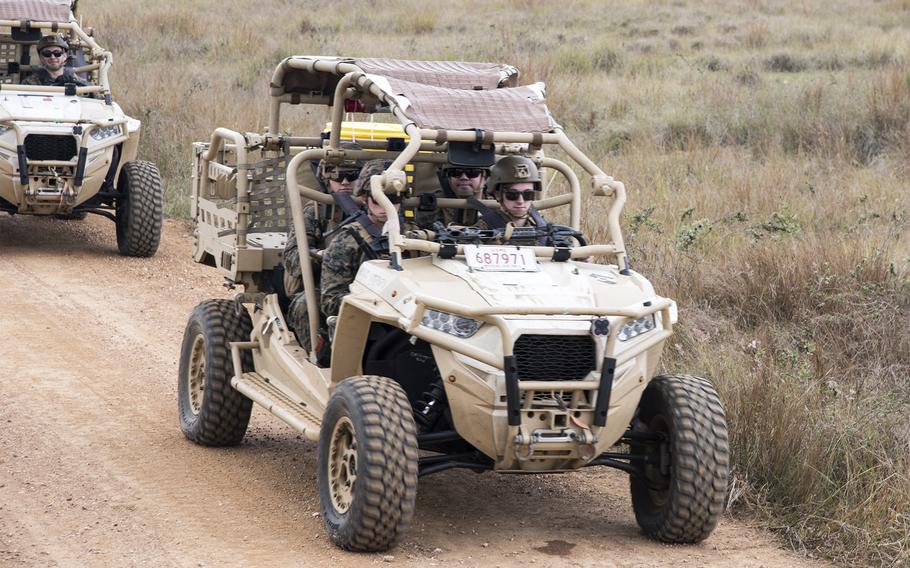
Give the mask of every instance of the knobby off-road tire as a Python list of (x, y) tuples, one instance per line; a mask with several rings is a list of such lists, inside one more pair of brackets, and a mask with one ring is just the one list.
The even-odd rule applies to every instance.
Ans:
[[(645, 465), (641, 475), (631, 475), (631, 490), (633, 507), (637, 522), (648, 536), (668, 543), (694, 543), (703, 540), (714, 530), (724, 509), (729, 467), (729, 452), (727, 428), (723, 409), (714, 387), (706, 379), (685, 375), (669, 375), (654, 378), (643, 393), (637, 417), (633, 422), (633, 430), (665, 434), (667, 441), (663, 458), (664, 470), (657, 464)], [(659, 460), (662, 452), (658, 444), (631, 444), (632, 454), (647, 454)]]
[[(238, 444), (245, 435), (251, 413), (252, 401), (231, 386), (234, 370), (229, 342), (250, 340), (252, 324), (246, 309), (237, 314), (235, 302), (228, 300), (207, 300), (196, 306), (191, 315), (185, 330), (179, 362), (178, 387), (178, 408), (181, 430), (189, 440), (205, 446), (226, 446)], [(245, 370), (252, 370), (252, 358), (249, 351), (241, 351), (241, 363)]]
[(163, 219), (163, 193), (159, 171), (153, 163), (143, 161), (126, 162), (121, 171), (118, 186), (119, 195), (116, 200), (116, 229), (118, 248), (122, 256), (149, 257), (154, 255), (159, 245)]
[(317, 477), (324, 525), (329, 536), (337, 546), (352, 551), (370, 552), (387, 550), (406, 529), (414, 512), (418, 474), (418, 447), (411, 407), (404, 391), (396, 382), (383, 376), (350, 377), (339, 384), (330, 399), (324, 415), (319, 439)]

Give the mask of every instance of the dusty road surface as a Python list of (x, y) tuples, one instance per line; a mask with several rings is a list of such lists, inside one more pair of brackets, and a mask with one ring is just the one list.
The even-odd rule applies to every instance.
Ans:
[(0, 215), (0, 340), (0, 378), (0, 566), (387, 566), (724, 566), (737, 567), (806, 566), (812, 564), (779, 548), (767, 534), (726, 517), (709, 540), (696, 546), (665, 546), (643, 538), (634, 523), (624, 474), (601, 469), (560, 476), (503, 476), (452, 471), (421, 479), (414, 525), (396, 548), (382, 555), (349, 554), (334, 548), (324, 535), (315, 488), (315, 446), (258, 408), (244, 443), (233, 449), (206, 449), (187, 442), (178, 429), (175, 398), (178, 351), (186, 319), (195, 303), (207, 298), (229, 296), (214, 270), (191, 262), (191, 238), (185, 224), (168, 221), (159, 254), (150, 260), (118, 257), (112, 223), (100, 218), (70, 221)]

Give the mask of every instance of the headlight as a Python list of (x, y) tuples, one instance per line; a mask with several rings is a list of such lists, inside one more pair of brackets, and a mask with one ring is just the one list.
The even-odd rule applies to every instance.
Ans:
[(6, 125), (0, 124), (0, 135), (2, 135), (11, 130), (11, 127)]
[(460, 338), (468, 338), (474, 335), (482, 326), (482, 322), (448, 313), (430, 309), (427, 309), (424, 314), (421, 323), (426, 326)]
[(101, 141), (111, 137), (119, 135), (121, 132), (121, 125), (115, 125), (95, 128), (90, 131), (90, 136), (97, 141)]
[(655, 319), (653, 313), (626, 324), (622, 327), (618, 335), (618, 341), (627, 341), (655, 329)]

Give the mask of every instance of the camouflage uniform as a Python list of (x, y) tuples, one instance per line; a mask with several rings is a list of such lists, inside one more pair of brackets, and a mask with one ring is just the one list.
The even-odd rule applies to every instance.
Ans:
[[(514, 238), (507, 241), (507, 244), (519, 246), (534, 246), (539, 244), (536, 239), (522, 239)], [(513, 219), (502, 211), (501, 210), (494, 212), (502, 218), (504, 223), (508, 224), (512, 223)], [(485, 220), (481, 218), (474, 227), (483, 230), (491, 228)], [(525, 227), (531, 227), (538, 226), (534, 218), (530, 215), (526, 219)]]
[[(323, 238), (324, 233), (332, 230), (343, 219), (344, 215), (340, 208), (334, 208), (331, 219), (320, 219), (318, 212), (319, 204), (309, 203), (303, 208), (304, 223), (307, 235), (308, 246), (312, 249), (323, 250), (327, 245)], [(290, 224), (283, 256), (283, 263), (286, 275), (295, 280), (292, 286), (286, 281), (285, 285), (286, 291), (289, 295), (296, 293), (300, 286), (301, 271), (297, 239), (293, 223)]]
[[(293, 297), (289, 307), (286, 320), (291, 329), (295, 331), (302, 346), (309, 350), (309, 328), (306, 301), (306, 296), (301, 289), (301, 270), (298, 245), (293, 225), (291, 225), (288, 236), (283, 259), (285, 271), (285, 288), (288, 295)], [(340, 207), (335, 207), (331, 218), (323, 220), (319, 218), (318, 213), (319, 204), (311, 203), (304, 207), (303, 212), (308, 244), (311, 249), (322, 250), (339, 235), (334, 235), (329, 239), (329, 243), (324, 241), (323, 234), (334, 229), (344, 216), (343, 212)], [(314, 277), (318, 285), (319, 279), (319, 270), (314, 269)], [(317, 288), (317, 299), (320, 292)]]
[[(318, 298), (320, 302), (320, 329), (328, 317), (338, 314), (343, 299), (350, 291), (350, 285), (354, 280), (361, 264), (370, 259), (360, 242), (368, 246), (373, 240), (368, 231), (360, 223), (353, 223), (344, 228), (324, 251)], [(306, 350), (310, 350), (310, 338), (307, 306), (304, 292), (296, 296), (289, 309), (288, 323), (294, 329), (300, 343)], [(376, 258), (388, 259), (388, 253), (381, 251)]]
[(73, 83), (77, 86), (86, 86), (87, 82), (73, 74), (72, 69), (65, 69), (64, 74), (56, 78), (51, 77), (48, 71), (43, 68), (39, 68), (24, 79), (21, 83), (23, 85), (58, 86), (63, 86), (67, 83)]
[[(343, 297), (349, 293), (349, 286), (353, 281), (362, 262), (369, 259), (364, 248), (369, 246), (373, 239), (368, 230), (358, 222), (353, 222), (340, 231), (326, 246), (322, 256), (322, 266), (318, 296), (320, 300), (320, 329), (327, 318), (338, 313)], [(309, 351), (311, 345), (308, 322), (308, 310), (306, 305), (305, 294), (301, 293), (293, 301), (289, 310), (288, 324), (293, 327), (302, 346)], [(355, 198), (367, 192), (368, 184), (371, 176), (381, 174), (388, 166), (388, 162), (381, 160), (373, 160), (365, 163), (353, 192)], [(388, 258), (388, 253), (382, 253), (377, 258)], [(407, 228), (402, 225), (402, 232)]]
[[(491, 228), (487, 222), (483, 218), (479, 218), (474, 226), (479, 229), (487, 229)], [(495, 211), (496, 214), (503, 219), (503, 224), (507, 224), (511, 223), (515, 220), (504, 213), (500, 210), (501, 211)], [(533, 217), (529, 215), (526, 219), (525, 227), (537, 226)]]
[(477, 211), (473, 209), (460, 209), (440, 208), (439, 213), (438, 220), (442, 222), (445, 226), (453, 225), (462, 226), (472, 226), (481, 220)]
[[(365, 260), (370, 260), (360, 243), (370, 244), (372, 238), (367, 230), (359, 224), (353, 224), (343, 230), (337, 239), (333, 241), (325, 251), (323, 261), (324, 269), (321, 276), (321, 308), (322, 316), (326, 318), (338, 314), (343, 299), (350, 291), (350, 285), (354, 280), (360, 266)], [(381, 253), (378, 258), (388, 258), (388, 253)]]

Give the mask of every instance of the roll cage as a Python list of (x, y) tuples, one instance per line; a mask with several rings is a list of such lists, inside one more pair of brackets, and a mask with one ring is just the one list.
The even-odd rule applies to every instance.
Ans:
[[(110, 94), (108, 75), (113, 59), (112, 54), (101, 46), (84, 30), (72, 11), (76, 3), (68, 0), (0, 0), (0, 91), (11, 90), (15, 91), (85, 95), (96, 94), (109, 102)], [(70, 51), (76, 63), (72, 72), (86, 77), (90, 85), (82, 87), (27, 85), (17, 84), (28, 75), (40, 67), (31, 63), (32, 48), (45, 34), (58, 33), (64, 36), (70, 45)]]
[[(391, 267), (401, 269), (405, 251), (451, 256), (464, 254), (464, 243), (412, 238), (402, 233), (399, 218), (384, 191), (406, 192), (409, 185), (406, 164), (446, 164), (448, 144), (453, 141), (495, 146), (498, 155), (521, 154), (564, 177), (569, 192), (541, 199), (533, 204), (540, 210), (569, 205), (569, 226), (580, 230), (582, 201), (581, 183), (575, 169), (566, 162), (543, 155), (546, 146), (559, 147), (590, 179), (591, 195), (610, 199), (606, 216), (608, 242), (574, 247), (530, 246), (537, 258), (555, 261), (610, 256), (624, 273), (629, 269), (619, 219), (626, 197), (624, 185), (610, 176), (583, 154), (551, 117), (545, 104), (543, 85), (517, 86), (518, 71), (507, 65), (297, 56), (283, 60), (276, 68), (270, 84), (271, 99), (268, 131), (262, 136), (217, 128), (201, 157), (197, 174), (209, 181), (214, 177), (235, 175), (237, 210), (233, 220), (238, 257), (247, 246), (247, 229), (250, 225), (251, 177), (243, 174), (255, 166), (255, 153), (287, 154), (286, 178), (288, 207), (301, 252), (300, 261), (309, 312), (311, 337), (316, 337), (319, 313), (311, 264), (302, 211), (305, 198), (321, 204), (334, 204), (332, 196), (306, 185), (300, 174), (312, 160), (328, 161), (386, 159), (393, 161), (386, 172), (369, 180), (372, 198), (388, 212), (387, 228)], [(402, 126), (402, 139), (358, 140), (361, 151), (340, 148), (345, 112), (388, 113)], [(281, 116), (284, 105), (317, 104), (331, 108), (330, 129), (326, 136), (304, 137), (281, 133)], [(467, 199), (439, 198), (439, 207), (468, 208)], [(235, 152), (235, 169), (220, 163), (228, 149)], [(417, 206), (419, 199), (415, 195), (404, 200), (405, 207)], [(495, 201), (483, 200), (488, 207), (499, 208)], [(662, 305), (644, 310), (652, 312), (667, 308)], [(541, 308), (546, 312), (560, 313), (557, 308)]]

